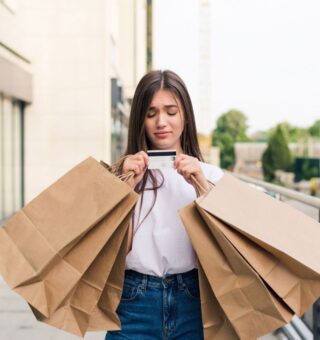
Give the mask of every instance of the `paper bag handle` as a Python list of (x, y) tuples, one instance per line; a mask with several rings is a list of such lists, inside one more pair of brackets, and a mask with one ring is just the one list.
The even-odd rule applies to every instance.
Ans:
[[(207, 191), (199, 182), (194, 175), (191, 175), (191, 180), (196, 191), (197, 197), (198, 197), (206, 193)], [(214, 187), (215, 185), (215, 184), (208, 180), (207, 181), (210, 185), (210, 189)]]
[(132, 170), (125, 174), (121, 174), (120, 171), (122, 165), (124, 160), (127, 156), (123, 156), (117, 161), (113, 164), (111, 166), (104, 162), (105, 161), (100, 160), (100, 164), (102, 165), (109, 171), (123, 181), (126, 182), (130, 181), (135, 175), (135, 172)]

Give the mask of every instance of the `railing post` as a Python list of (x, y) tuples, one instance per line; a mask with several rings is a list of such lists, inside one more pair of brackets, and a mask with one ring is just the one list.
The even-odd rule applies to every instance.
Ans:
[(314, 340), (320, 340), (320, 299), (319, 299), (314, 303), (313, 308), (313, 328)]
[[(313, 308), (313, 326), (314, 340), (320, 340), (320, 299), (319, 299), (314, 303)], [(320, 223), (320, 208), (319, 210), (318, 220)]]

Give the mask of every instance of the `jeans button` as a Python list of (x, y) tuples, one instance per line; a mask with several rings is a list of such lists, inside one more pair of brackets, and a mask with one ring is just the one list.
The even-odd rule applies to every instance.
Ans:
[(164, 283), (171, 283), (173, 279), (171, 278), (164, 278), (163, 282), (164, 280)]

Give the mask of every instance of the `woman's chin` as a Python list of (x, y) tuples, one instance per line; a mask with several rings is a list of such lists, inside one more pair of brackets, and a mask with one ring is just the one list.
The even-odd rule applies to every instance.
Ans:
[(173, 150), (176, 148), (170, 144), (157, 144), (159, 145), (155, 145), (154, 148), (156, 150)]

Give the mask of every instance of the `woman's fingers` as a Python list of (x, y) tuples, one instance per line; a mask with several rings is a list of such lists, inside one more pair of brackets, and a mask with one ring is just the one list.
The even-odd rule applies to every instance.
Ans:
[(197, 175), (197, 173), (201, 172), (201, 170), (199, 162), (197, 158), (185, 155), (178, 155), (178, 156), (175, 161), (175, 166), (179, 174), (183, 175), (186, 179), (190, 179), (191, 175)]
[(134, 187), (140, 182), (147, 168), (148, 164), (148, 157), (146, 153), (142, 151), (139, 152), (133, 155), (127, 156), (123, 164), (123, 171), (122, 171), (124, 174), (129, 172), (130, 171), (134, 171), (135, 175), (133, 179), (130, 183), (131, 186)]
[(181, 154), (177, 156), (174, 164), (176, 168), (178, 173), (182, 175), (186, 181), (190, 184), (195, 185), (193, 181), (192, 180), (192, 176), (196, 179), (199, 184), (206, 190), (209, 190), (210, 188), (201, 168), (199, 160), (197, 158), (186, 155)]
[(191, 179), (192, 174), (194, 176), (198, 175), (199, 169), (192, 164), (188, 164), (184, 166), (183, 166), (180, 171), (183, 176), (187, 179)]
[(132, 155), (128, 156), (125, 160), (123, 166), (124, 169), (126, 170), (130, 170), (139, 171), (139, 172), (143, 170), (147, 167), (148, 163), (148, 157), (146, 153), (142, 151)]
[(140, 175), (143, 170), (143, 163), (139, 163), (139, 161), (128, 161), (123, 167), (123, 173), (127, 173), (127, 172), (132, 171), (136, 174), (134, 175)]
[(146, 152), (142, 151), (141, 150), (138, 154), (141, 156), (144, 162), (145, 166), (148, 166), (149, 162), (149, 158)]
[(146, 164), (147, 165), (149, 161), (149, 157), (148, 156), (144, 151), (141, 151), (137, 153), (132, 156), (133, 159), (140, 160)]
[(145, 169), (148, 165), (149, 161), (149, 159), (146, 153), (142, 151), (140, 151), (140, 152), (132, 156), (131, 161), (134, 163), (138, 164), (141, 169)]
[(139, 175), (142, 171), (143, 173), (144, 167), (144, 162), (140, 160), (136, 160), (131, 162), (128, 164), (128, 169), (129, 171), (132, 170), (137, 174), (135, 175)]

